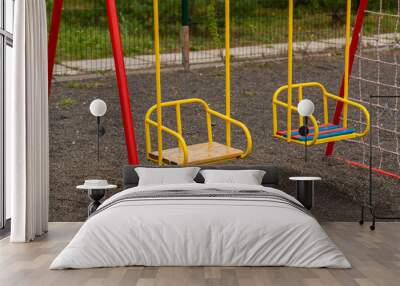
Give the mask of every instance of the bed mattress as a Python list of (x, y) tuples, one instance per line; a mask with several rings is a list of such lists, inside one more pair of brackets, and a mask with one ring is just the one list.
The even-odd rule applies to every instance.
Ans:
[(117, 194), (105, 201), (99, 208), (84, 224), (72, 240), (51, 264), (50, 269), (112, 267), (140, 265), (149, 266), (279, 266), (349, 268), (350, 264), (343, 254), (328, 236), (313, 216), (294, 198), (279, 190), (262, 186), (223, 184), (180, 184), (178, 185), (150, 186), (131, 188)]

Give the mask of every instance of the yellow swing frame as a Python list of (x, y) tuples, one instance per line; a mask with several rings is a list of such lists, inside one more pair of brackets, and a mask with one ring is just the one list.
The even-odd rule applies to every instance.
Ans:
[[(367, 135), (370, 128), (370, 115), (367, 109), (362, 105), (348, 99), (349, 91), (349, 66), (350, 52), (351, 30), (351, 0), (347, 0), (346, 11), (346, 34), (345, 57), (344, 86), (344, 96), (342, 97), (329, 93), (325, 87), (320, 82), (293, 83), (293, 20), (294, 0), (289, 0), (288, 15), (288, 84), (279, 88), (274, 94), (272, 102), (273, 108), (273, 131), (274, 137), (290, 142), (310, 145), (319, 144), (350, 139)], [(297, 90), (298, 103), (303, 99), (304, 88), (316, 87), (320, 89), (323, 97), (323, 124), (329, 124), (328, 103), (329, 99), (339, 102), (343, 102), (344, 106), (343, 113), (343, 128), (348, 129), (348, 109), (349, 105), (362, 111), (365, 118), (365, 129), (361, 132), (353, 132), (349, 134), (332, 136), (333, 137), (320, 138), (320, 127), (317, 120), (313, 115), (309, 117), (313, 127), (313, 139), (306, 141), (296, 140), (292, 138), (292, 124), (293, 120), (292, 116), (294, 111), (298, 114), (298, 108), (293, 105), (293, 89)], [(286, 130), (284, 135), (278, 131), (278, 116), (277, 107), (279, 106), (287, 109)], [(287, 93), (287, 102), (279, 99), (279, 97), (285, 90)], [(304, 118), (299, 115), (299, 127), (304, 124)]]
[[(195, 165), (215, 163), (238, 158), (246, 158), (252, 151), (253, 145), (251, 135), (246, 125), (235, 119), (231, 118), (231, 98), (230, 65), (230, 0), (225, 0), (225, 61), (226, 75), (225, 79), (226, 83), (226, 107), (225, 114), (220, 113), (210, 108), (206, 101), (198, 98), (193, 98), (162, 102), (161, 87), (161, 71), (159, 25), (159, 15), (158, 0), (153, 0), (154, 20), (154, 38), (155, 52), (156, 74), (156, 104), (147, 111), (145, 118), (145, 129), (146, 149), (147, 159), (155, 162), (161, 165), (165, 164), (180, 165)], [(206, 143), (197, 144), (188, 146), (183, 136), (183, 130), (181, 114), (181, 105), (196, 104), (202, 106), (206, 113), (206, 120), (208, 139)], [(226, 145), (213, 141), (212, 116), (225, 121), (226, 127)], [(231, 140), (231, 124), (239, 127), (244, 133), (248, 145), (244, 151), (232, 147)], [(175, 130), (163, 125), (163, 108), (175, 107), (177, 125)], [(178, 144), (178, 148), (167, 149), (163, 149), (163, 132), (176, 138)], [(157, 128), (157, 151), (152, 150), (150, 130), (151, 126)], [(151, 119), (154, 112), (156, 112), (156, 120)]]

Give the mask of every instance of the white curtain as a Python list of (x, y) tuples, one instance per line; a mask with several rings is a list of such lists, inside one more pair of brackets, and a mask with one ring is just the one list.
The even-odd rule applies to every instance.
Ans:
[(47, 30), (45, 0), (16, 0), (15, 5), (14, 32), (14, 67), (12, 77), (12, 92), (6, 96), (6, 187), (11, 189), (11, 233), (10, 242), (26, 242), (30, 241), (46, 232), (48, 228), (48, 192), (49, 188), (48, 137), (48, 91), (47, 68)]

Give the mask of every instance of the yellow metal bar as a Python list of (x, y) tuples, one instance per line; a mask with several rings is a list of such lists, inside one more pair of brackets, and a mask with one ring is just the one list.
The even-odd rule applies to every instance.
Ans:
[[(181, 113), (181, 106), (182, 105), (178, 104), (176, 106), (176, 118), (177, 130), (178, 134), (182, 136), (182, 130)], [(181, 144), (179, 144), (179, 147), (181, 147)]]
[[(308, 82), (304, 83), (300, 83), (292, 84), (292, 89), (294, 89), (302, 87), (302, 88), (309, 87), (316, 87), (320, 88), (320, 89), (323, 94), (328, 92), (327, 91), (326, 89), (321, 83), (317, 82)], [(273, 101), (277, 100), (278, 97), (283, 91), (288, 90), (288, 85), (284, 85), (284, 86), (279, 87), (275, 92), (273, 96)]]
[(206, 117), (207, 124), (208, 140), (209, 143), (213, 142), (213, 138), (212, 125), (212, 121), (210, 113), (207, 112)]
[[(207, 114), (207, 123), (210, 127), (209, 136), (212, 142), (211, 123), (211, 115), (230, 123), (235, 125), (242, 129), (245, 135), (247, 142), (247, 146), (245, 151), (240, 158), (245, 158), (252, 152), (253, 144), (251, 134), (246, 125), (239, 121), (213, 110), (209, 108), (208, 104), (204, 100), (197, 98), (192, 98), (188, 99), (184, 99), (166, 102), (162, 102), (161, 105), (163, 107), (168, 107), (180, 105), (185, 104), (191, 104), (195, 103), (203, 106)], [(151, 120), (151, 116), (156, 109), (158, 105), (156, 104), (149, 108), (145, 116), (145, 120), (146, 124), (150, 124), (156, 127), (159, 127), (155, 121)], [(162, 131), (166, 132), (171, 135), (177, 138), (179, 143), (179, 141), (184, 143), (183, 148), (187, 145), (186, 144), (183, 138), (179, 133), (172, 130), (166, 127), (162, 126)], [(147, 135), (146, 137), (146, 151), (151, 152), (151, 142), (147, 140)]]
[(273, 111), (273, 135), (275, 136), (277, 133), (278, 129), (278, 125), (277, 110), (277, 104), (276, 106), (275, 101), (274, 97), (272, 101)]
[(362, 105), (358, 103), (341, 97), (331, 94), (327, 92), (326, 95), (328, 97), (334, 100), (343, 102), (345, 104), (350, 105), (361, 110), (363, 112), (365, 119), (365, 124), (366, 126), (363, 132), (361, 133), (354, 133), (358, 135), (357, 137), (359, 137), (367, 135), (369, 131), (370, 127), (370, 115), (368, 110)]
[(289, 142), (291, 141), (292, 119), (292, 96), (293, 90), (292, 91), (293, 78), (293, 74), (292, 76), (293, 70), (292, 71), (293, 65), (293, 8), (294, 10), (293, 0), (289, 0), (288, 15), (288, 95), (287, 93), (288, 101), (288, 106), (289, 106), (287, 114), (287, 141)]
[[(231, 98), (230, 64), (230, 0), (225, 0), (225, 58), (226, 80), (226, 93), (225, 97), (226, 101), (226, 116), (230, 118), (231, 114)], [(226, 121), (226, 145), (231, 147), (231, 126), (229, 121)]]
[[(161, 130), (174, 137), (178, 140), (178, 143), (183, 153), (184, 157), (183, 164), (187, 164), (188, 160), (188, 148), (186, 142), (182, 136), (168, 127), (163, 126), (162, 125)], [(146, 123), (158, 128), (158, 123), (150, 119), (146, 119)], [(159, 157), (158, 155), (158, 159), (159, 161)]]
[[(317, 87), (321, 89), (321, 91), (326, 91), (326, 89), (321, 83), (317, 82), (306, 82), (304, 83), (298, 83), (292, 84), (292, 88), (295, 89), (301, 87), (305, 88), (306, 87)], [(281, 86), (278, 90), (282, 88), (284, 89), (288, 89), (288, 85), (283, 85), (285, 86)]]
[(146, 148), (146, 152), (148, 155), (151, 151), (151, 141), (150, 130), (149, 126), (146, 121), (145, 124), (145, 134)]
[(209, 109), (208, 112), (216, 117), (229, 122), (241, 128), (243, 131), (245, 135), (247, 142), (247, 146), (245, 151), (241, 156), (241, 158), (246, 158), (252, 151), (253, 145), (252, 138), (250, 132), (246, 126), (246, 125), (239, 121), (231, 118), (232, 117), (227, 117), (227, 116), (220, 113), (211, 109)]
[(329, 120), (328, 103), (327, 93), (326, 91), (324, 92), (323, 90), (323, 110), (324, 124), (329, 124)]
[(344, 140), (353, 139), (361, 136), (355, 133), (351, 133), (353, 134), (343, 135), (327, 138), (319, 139), (316, 144), (322, 144), (332, 142), (342, 141)]
[(150, 118), (152, 112), (150, 109), (146, 112), (145, 119), (145, 138), (147, 159), (151, 159), (149, 157), (149, 155), (152, 151), (151, 140), (150, 131), (150, 127), (148, 121)]
[[(301, 102), (303, 99), (303, 88), (304, 87), (300, 86), (298, 88), (298, 102)], [(300, 127), (304, 125), (304, 120), (303, 116), (299, 116), (299, 125)]]
[[(347, 101), (348, 98), (349, 88), (349, 68), (350, 52), (351, 30), (351, 0), (347, 0), (346, 19), (346, 38), (345, 57), (345, 61), (344, 82), (344, 97)], [(347, 103), (344, 104), (343, 115), (343, 124), (344, 128), (347, 128), (348, 124), (347, 115), (348, 117), (348, 107)]]
[[(187, 104), (191, 104), (196, 103), (202, 105), (205, 110), (209, 109), (208, 103), (203, 100), (204, 99), (196, 98), (190, 98), (186, 99), (183, 99), (171, 101), (163, 102), (161, 104), (162, 107), (168, 107), (175, 106), (178, 104), (182, 105)], [(146, 117), (150, 116), (150, 114), (154, 112), (155, 109), (156, 111), (157, 105), (152, 105), (154, 106), (150, 107), (146, 114)]]
[(162, 154), (163, 150), (162, 125), (162, 109), (161, 86), (160, 53), (159, 25), (159, 17), (158, 0), (153, 0), (154, 20), (154, 45), (155, 51), (156, 73), (156, 91), (157, 113), (157, 120), (158, 152), (158, 164), (161, 165), (163, 164), (163, 158)]

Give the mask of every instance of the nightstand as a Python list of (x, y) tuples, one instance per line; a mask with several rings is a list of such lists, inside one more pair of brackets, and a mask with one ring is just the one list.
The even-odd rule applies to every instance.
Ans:
[(289, 180), (296, 181), (296, 196), (297, 200), (303, 204), (308, 210), (311, 210), (314, 204), (314, 197), (315, 181), (318, 181), (322, 179), (319, 177), (290, 177)]
[(88, 207), (88, 217), (94, 212), (95, 212), (100, 205), (103, 198), (106, 190), (110, 190), (118, 187), (116, 185), (108, 184), (107, 180), (87, 180), (86, 179), (85, 184), (77, 186), (76, 188), (82, 190), (87, 190), (88, 194), (88, 196), (91, 200), (91, 202)]

